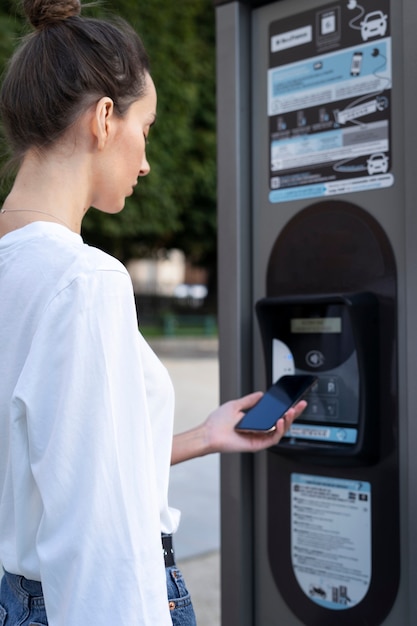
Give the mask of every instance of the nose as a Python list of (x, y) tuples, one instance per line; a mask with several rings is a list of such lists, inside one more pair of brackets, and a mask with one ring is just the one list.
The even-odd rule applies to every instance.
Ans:
[(139, 173), (139, 176), (144, 176), (148, 175), (151, 169), (150, 165), (147, 159), (146, 155), (144, 155)]

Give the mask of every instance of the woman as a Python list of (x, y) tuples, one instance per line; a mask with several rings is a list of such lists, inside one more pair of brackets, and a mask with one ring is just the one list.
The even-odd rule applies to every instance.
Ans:
[(262, 437), (239, 436), (233, 429), (243, 412), (261, 398), (258, 392), (219, 407), (202, 425), (173, 438), (173, 391), (167, 372), (138, 332), (131, 282), (125, 268), (113, 258), (84, 244), (80, 235), (82, 219), (90, 206), (106, 213), (120, 212), (139, 179), (151, 170), (146, 158), (146, 141), (156, 117), (156, 90), (150, 75), (147, 55), (138, 36), (124, 24), (81, 18), (79, 0), (23, 0), (24, 11), (35, 30), (23, 42), (11, 60), (0, 94), (0, 115), (18, 167), (15, 182), (0, 212), (0, 375), (0, 558), (5, 570), (0, 597), (0, 625), (49, 624), (54, 626), (129, 625), (159, 626), (195, 624), (189, 596), (171, 553), (171, 537), (178, 525), (180, 515), (167, 504), (169, 465), (213, 452), (256, 451), (278, 442), (305, 402), (279, 420), (275, 434)]

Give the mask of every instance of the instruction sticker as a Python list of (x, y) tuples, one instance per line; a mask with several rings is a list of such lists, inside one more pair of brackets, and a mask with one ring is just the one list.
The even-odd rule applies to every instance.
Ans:
[(391, 39), (389, 29), (389, 0), (345, 0), (332, 5), (274, 22), (270, 25), (269, 42), (268, 96), (270, 184), (269, 200), (273, 203), (388, 187), (393, 184), (390, 131), (392, 73), (391, 58)]
[(369, 589), (371, 576), (371, 483), (294, 473), (291, 477), (291, 557), (294, 574), (302, 590), (312, 602), (331, 610), (346, 610), (360, 603)]

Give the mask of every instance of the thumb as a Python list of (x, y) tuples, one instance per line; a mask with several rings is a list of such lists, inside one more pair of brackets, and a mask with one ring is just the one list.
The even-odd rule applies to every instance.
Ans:
[(237, 408), (241, 411), (245, 411), (253, 407), (262, 397), (264, 395), (262, 391), (257, 391), (241, 397), (237, 401)]

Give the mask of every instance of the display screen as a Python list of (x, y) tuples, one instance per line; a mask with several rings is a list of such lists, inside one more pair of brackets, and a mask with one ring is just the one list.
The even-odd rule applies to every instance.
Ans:
[(290, 321), (290, 325), (291, 333), (298, 334), (324, 333), (333, 334), (340, 334), (342, 331), (342, 317), (329, 317), (321, 318), (315, 317), (313, 318), (292, 318)]

